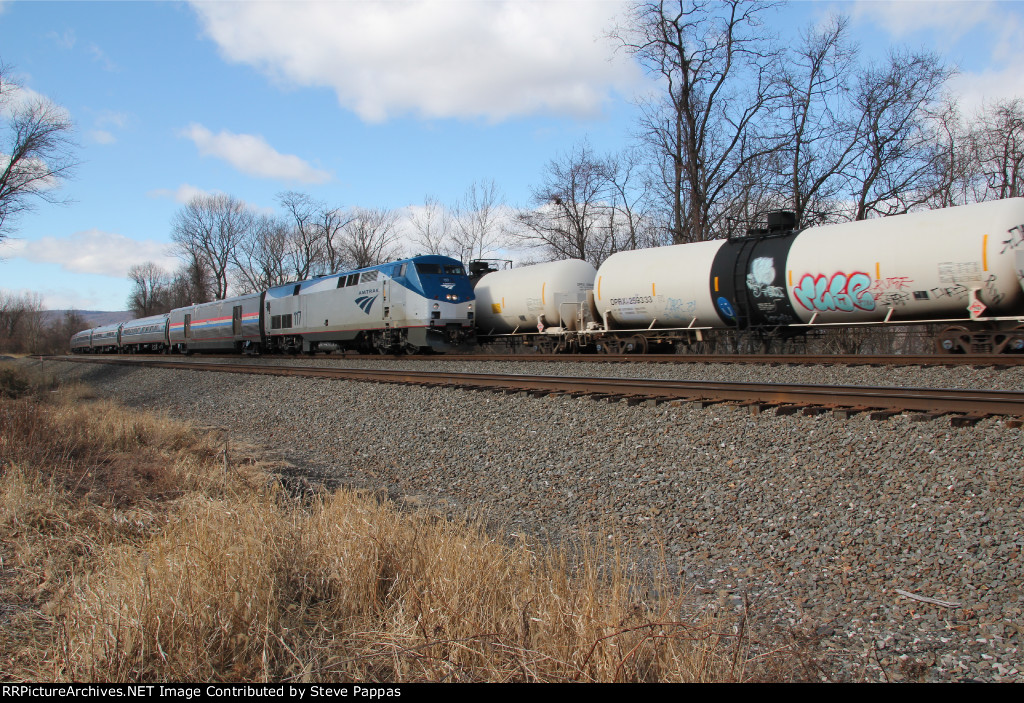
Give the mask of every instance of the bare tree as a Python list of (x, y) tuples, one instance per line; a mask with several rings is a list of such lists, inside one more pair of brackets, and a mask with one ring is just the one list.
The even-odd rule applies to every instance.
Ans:
[(232, 269), (236, 287), (239, 293), (250, 293), (266, 289), (289, 281), (286, 262), (290, 243), (290, 227), (282, 218), (263, 215), (255, 218), (252, 226), (239, 241), (232, 254)]
[(463, 261), (485, 257), (497, 248), (502, 234), (499, 218), (502, 201), (502, 197), (495, 182), (482, 180), (470, 185), (463, 198), (454, 209), (452, 236), (454, 245)]
[(241, 201), (226, 195), (202, 195), (194, 197), (174, 217), (171, 238), (176, 243), (176, 254), (197, 272), (203, 270), (211, 275), (213, 285), (212, 296), (218, 300), (227, 297), (229, 282), (229, 267), (234, 257), (235, 249), (253, 226), (254, 218), (252, 214)]
[(128, 277), (133, 281), (133, 287), (127, 302), (128, 308), (138, 317), (144, 317), (169, 311), (168, 301), (169, 277), (166, 272), (152, 261), (130, 267), (128, 271)]
[(0, 291), (0, 349), (13, 352), (32, 352), (37, 350), (43, 327), (42, 323), (43, 303), (42, 296), (31, 291), (20, 295)]
[(355, 268), (361, 268), (378, 264), (397, 257), (400, 251), (397, 241), (397, 234), (396, 230), (397, 214), (392, 210), (357, 208), (352, 213), (352, 218), (344, 229), (342, 240), (348, 259)]
[(941, 208), (965, 204), (977, 200), (982, 187), (975, 137), (964, 123), (955, 100), (948, 98), (929, 114), (928, 161), (930, 165), (927, 185), (928, 207)]
[(0, 241), (7, 237), (7, 229), (19, 215), (32, 209), (37, 201), (52, 203), (60, 202), (54, 192), (62, 181), (70, 176), (76, 164), (72, 156), (74, 145), (72, 140), (73, 124), (65, 110), (42, 98), (23, 100), (21, 87), (9, 78), (10, 70), (0, 62), (0, 118), (3, 126), (0, 132)]
[(1024, 195), (1024, 100), (1016, 98), (997, 102), (984, 108), (979, 115), (973, 133), (981, 172), (985, 182), (984, 199), (1002, 199)]
[(323, 262), (326, 272), (336, 272), (348, 267), (347, 255), (343, 240), (345, 228), (351, 221), (351, 216), (344, 209), (323, 207), (317, 213), (316, 225), (323, 249)]
[(578, 145), (570, 152), (550, 161), (546, 167), (544, 184), (532, 191), (533, 208), (520, 213), (518, 219), (523, 228), (523, 238), (529, 245), (542, 247), (551, 259), (574, 258), (587, 260), (596, 266), (615, 250), (614, 230), (610, 225), (612, 211), (608, 203), (613, 191), (607, 163), (594, 155), (590, 146), (585, 142)]
[(167, 303), (169, 310), (212, 301), (213, 278), (202, 261), (198, 260), (190, 260), (181, 266), (175, 273), (169, 285)]
[(413, 210), (410, 220), (414, 230), (413, 241), (423, 249), (420, 250), (433, 255), (457, 256), (461, 254), (452, 239), (453, 220), (450, 211), (434, 197), (429, 195), (425, 197), (423, 207)]
[(939, 101), (943, 85), (952, 72), (935, 53), (892, 50), (885, 65), (865, 67), (857, 77), (853, 98), (853, 108), (859, 127), (858, 140), (861, 148), (849, 170), (854, 204), (853, 220), (862, 220), (874, 215), (884, 216), (906, 212), (927, 199), (927, 178), (930, 165), (928, 142), (928, 109)]
[(769, 113), (781, 97), (779, 54), (763, 31), (761, 16), (776, 3), (739, 0), (662, 0), (635, 4), (628, 27), (616, 29), (615, 35), (649, 73), (661, 80), (665, 88), (661, 98), (642, 103), (641, 137), (658, 159), (674, 243), (710, 239), (720, 215), (719, 206), (727, 199), (735, 178), (750, 162), (777, 148), (780, 141), (760, 128), (758, 120)]
[[(840, 219), (838, 204), (849, 191), (847, 171), (860, 151), (861, 126), (858, 121), (863, 115), (852, 115), (850, 78), (856, 67), (857, 51), (847, 40), (849, 19), (834, 15), (827, 24), (809, 28), (802, 33), (801, 41), (791, 52), (783, 74), (785, 90), (781, 112), (786, 127), (782, 158), (777, 161), (786, 181), (778, 185), (785, 204), (795, 212), (797, 226)], [(777, 172), (769, 167), (761, 169), (765, 173)]]
[(325, 272), (324, 259), (324, 244), (321, 230), (317, 227), (319, 211), (325, 207), (307, 195), (292, 191), (278, 194), (278, 201), (291, 221), (286, 254), (286, 261), (294, 280), (304, 280)]
[(617, 250), (628, 250), (658, 246), (666, 243), (665, 230), (656, 226), (652, 212), (651, 183), (644, 173), (640, 150), (628, 149), (618, 154), (607, 157), (604, 161), (608, 184), (608, 225)]

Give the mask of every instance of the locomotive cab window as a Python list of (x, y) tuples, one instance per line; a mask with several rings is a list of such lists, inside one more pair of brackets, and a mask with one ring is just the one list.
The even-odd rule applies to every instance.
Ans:
[(415, 265), (417, 272), (421, 274), (442, 274), (442, 265), (417, 262)]

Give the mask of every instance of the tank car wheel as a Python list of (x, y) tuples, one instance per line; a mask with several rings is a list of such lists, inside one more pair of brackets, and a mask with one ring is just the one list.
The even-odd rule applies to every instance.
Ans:
[(632, 346), (630, 353), (637, 354), (646, 354), (648, 351), (648, 342), (646, 338), (640, 335), (635, 335), (626, 343)]
[(1021, 325), (1014, 328), (1004, 348), (1004, 353), (1013, 353), (1015, 354), (1024, 353), (1024, 325)]
[(994, 333), (994, 338), (996, 342), (993, 346), (993, 353), (998, 354), (1020, 354), (1024, 353), (1024, 326), (1018, 326), (1009, 330)]
[(621, 353), (621, 347), (619, 339), (606, 339), (602, 341), (602, 353), (610, 355), (616, 355)]
[(965, 327), (960, 325), (955, 325), (946, 328), (939, 333), (936, 339), (936, 351), (941, 354), (966, 354), (970, 348), (971, 343), (969, 330)]

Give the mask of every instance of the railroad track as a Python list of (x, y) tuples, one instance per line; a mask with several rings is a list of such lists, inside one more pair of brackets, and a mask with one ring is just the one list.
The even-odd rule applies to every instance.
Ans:
[[(404, 355), (369, 355), (352, 352), (335, 353), (314, 358), (330, 359), (423, 360), (435, 361), (442, 360), (480, 362), (509, 361), (522, 362), (645, 363), (680, 364), (688, 363), (721, 364), (808, 365), (892, 366), (973, 366), (998, 368), (1024, 365), (1024, 355), (960, 355), (946, 354), (904, 355), (898, 354), (876, 355), (788, 354), (626, 354), (554, 354), (534, 353), (486, 354)], [(237, 359), (239, 355), (209, 354), (203, 358)], [(131, 355), (125, 358), (169, 358), (160, 354)]]
[(219, 372), (340, 379), (369, 382), (458, 387), (476, 390), (541, 396), (554, 395), (585, 396), (634, 404), (693, 403), (705, 406), (720, 403), (739, 404), (756, 413), (772, 409), (778, 414), (801, 413), (811, 415), (832, 412), (841, 417), (867, 412), (875, 419), (882, 419), (905, 412), (915, 412), (913, 419), (928, 420), (950, 414), (953, 426), (968, 426), (990, 416), (1005, 416), (1007, 426), (1020, 427), (1024, 417), (1024, 392), (1016, 391), (825, 385), (578, 377), (429, 371), (250, 364), (233, 361), (200, 361), (185, 359), (75, 356), (53, 358), (65, 361)]

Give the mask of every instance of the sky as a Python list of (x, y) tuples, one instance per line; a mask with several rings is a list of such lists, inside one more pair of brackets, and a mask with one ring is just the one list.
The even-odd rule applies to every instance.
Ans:
[[(333, 207), (379, 207), (411, 212), (429, 196), (453, 205), (473, 182), (493, 180), (510, 206), (529, 206), (530, 188), (542, 182), (544, 166), (585, 138), (597, 153), (615, 152), (631, 144), (637, 114), (634, 99), (654, 89), (650, 79), (607, 36), (626, 6), (614, 0), (507, 0), (176, 2), (57, 2), (0, 0), (0, 60), (28, 95), (44, 96), (64, 109), (75, 125), (76, 171), (54, 194), (67, 204), (38, 203), (0, 245), (0, 291), (10, 294), (38, 293), (47, 309), (123, 310), (131, 289), (127, 269), (150, 260), (171, 271), (180, 263), (170, 255), (171, 222), (181, 206), (197, 193), (227, 193), (263, 213), (279, 212), (278, 193), (297, 190)], [(794, 42), (800, 29), (840, 11), (851, 18), (853, 35), (867, 56), (880, 56), (894, 44), (937, 51), (960, 71), (950, 84), (966, 114), (986, 101), (1024, 95), (1024, 75), (1014, 63), (1024, 36), (1024, 2), (968, 2), (935, 0), (812, 2), (789, 2), (771, 17), (771, 31)]]

